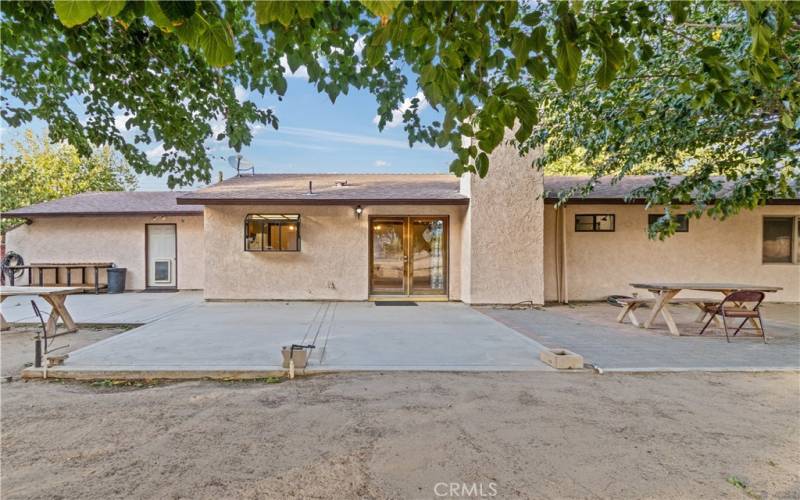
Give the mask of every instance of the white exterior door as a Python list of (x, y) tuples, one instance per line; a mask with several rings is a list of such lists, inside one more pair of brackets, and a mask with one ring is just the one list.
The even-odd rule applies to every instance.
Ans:
[(170, 287), (176, 287), (177, 283), (176, 226), (172, 224), (151, 224), (146, 226), (147, 266), (147, 288)]

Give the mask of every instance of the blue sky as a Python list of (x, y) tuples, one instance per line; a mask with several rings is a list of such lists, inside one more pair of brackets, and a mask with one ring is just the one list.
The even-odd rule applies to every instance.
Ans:
[[(242, 99), (248, 98), (261, 108), (272, 108), (280, 120), (280, 129), (276, 131), (270, 127), (257, 127), (252, 145), (242, 149), (243, 156), (254, 164), (257, 173), (283, 172), (307, 173), (312, 172), (372, 172), (395, 173), (446, 172), (454, 156), (448, 149), (435, 149), (419, 144), (409, 149), (405, 132), (399, 119), (379, 132), (375, 121), (377, 105), (373, 96), (367, 91), (350, 91), (349, 95), (341, 95), (333, 105), (326, 94), (320, 94), (307, 81), (302, 67), (295, 75), (288, 75), (288, 91), (281, 102), (273, 94), (262, 97), (256, 93), (249, 95), (240, 87), (236, 93)], [(139, 179), (139, 190), (166, 190), (166, 179), (141, 175)], [(236, 152), (227, 148), (225, 141), (211, 144), (214, 156), (226, 158)], [(215, 159), (214, 182), (220, 170), (227, 179), (235, 171), (222, 159)], [(163, 150), (158, 143), (141, 147), (155, 162)], [(429, 122), (437, 118), (438, 113), (423, 103), (422, 119)], [(417, 94), (413, 76), (408, 74), (410, 83), (407, 93), (409, 100)], [(16, 131), (2, 128), (2, 141), (7, 144)], [(29, 126), (37, 131), (44, 126), (40, 123), (35, 123)]]

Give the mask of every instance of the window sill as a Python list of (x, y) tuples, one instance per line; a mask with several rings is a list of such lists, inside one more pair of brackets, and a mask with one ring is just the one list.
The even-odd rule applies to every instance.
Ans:
[(262, 254), (285, 253), (300, 253), (300, 250), (245, 250), (244, 253)]

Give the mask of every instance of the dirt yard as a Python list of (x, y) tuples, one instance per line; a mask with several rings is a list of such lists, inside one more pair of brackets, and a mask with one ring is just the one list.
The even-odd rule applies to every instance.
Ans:
[[(10, 330), (0, 333), (0, 339), (2, 339), (0, 359), (1, 363), (0, 371), (4, 383), (10, 377), (17, 379), (24, 368), (33, 364), (34, 356), (34, 340), (40, 328), (31, 326), (16, 326)], [(94, 343), (127, 330), (127, 326), (118, 328), (82, 328), (77, 332), (59, 336), (52, 340), (51, 348), (56, 348), (62, 346), (69, 346), (54, 352), (60, 354), (69, 352)]]
[(2, 384), (2, 498), (437, 498), (437, 494), (487, 497), (596, 498), (800, 497), (800, 380), (797, 374), (743, 374), (597, 375), (589, 373), (438, 374), (398, 373), (329, 375), (279, 383), (198, 381), (138, 387), (35, 381)]

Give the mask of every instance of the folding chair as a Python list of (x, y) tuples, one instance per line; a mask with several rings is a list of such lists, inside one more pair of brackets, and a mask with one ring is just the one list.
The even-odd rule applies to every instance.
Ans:
[[(763, 321), (760, 312), (760, 306), (765, 297), (765, 293), (760, 291), (746, 290), (740, 290), (729, 294), (718, 304), (709, 304), (703, 308), (706, 313), (709, 314), (709, 318), (698, 335), (702, 335), (711, 322), (717, 315), (721, 316), (727, 342), (730, 342), (726, 318), (743, 318), (742, 322), (734, 332), (733, 336), (737, 335), (747, 321), (753, 321), (758, 320), (758, 327), (751, 328), (761, 332), (762, 339), (766, 344), (766, 338)], [(751, 307), (747, 307), (746, 304), (755, 304)]]

